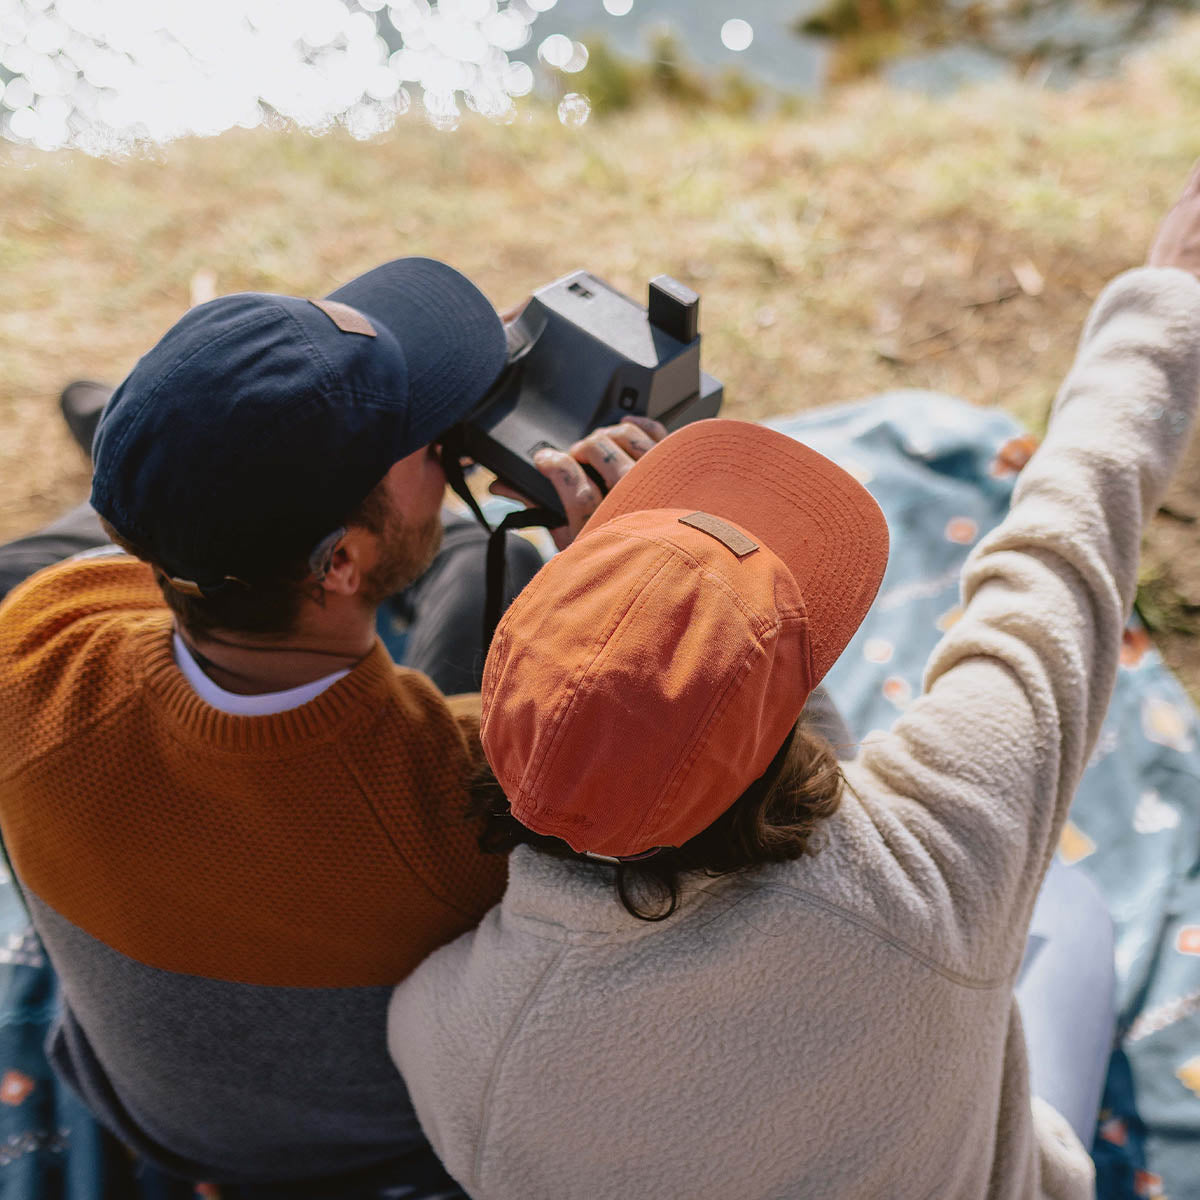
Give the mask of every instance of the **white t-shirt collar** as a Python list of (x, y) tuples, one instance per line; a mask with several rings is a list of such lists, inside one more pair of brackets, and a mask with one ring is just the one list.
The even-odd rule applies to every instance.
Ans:
[(193, 689), (204, 702), (226, 714), (246, 716), (271, 715), (291, 710), (309, 702), (349, 673), (350, 668), (344, 668), (304, 685), (282, 691), (252, 695), (244, 695), (230, 692), (220, 687), (204, 673), (180, 635), (176, 632), (173, 636), (174, 657), (177, 665)]

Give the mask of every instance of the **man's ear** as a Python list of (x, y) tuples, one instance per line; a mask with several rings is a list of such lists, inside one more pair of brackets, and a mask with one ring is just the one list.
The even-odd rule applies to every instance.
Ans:
[(352, 525), (334, 547), (325, 576), (317, 585), (321, 590), (338, 595), (353, 596), (361, 589), (368, 569), (377, 554), (374, 535), (364, 528)]

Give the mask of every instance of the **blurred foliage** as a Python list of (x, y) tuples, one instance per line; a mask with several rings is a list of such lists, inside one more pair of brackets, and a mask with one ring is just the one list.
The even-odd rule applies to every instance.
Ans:
[(678, 38), (667, 29), (658, 29), (650, 37), (647, 60), (627, 58), (617, 53), (601, 34), (586, 38), (590, 58), (583, 71), (572, 77), (571, 88), (587, 96), (594, 115), (603, 116), (622, 111), (647, 102), (665, 102), (692, 110), (707, 110), (736, 115), (747, 115), (765, 104), (769, 94), (739, 68), (729, 68), (713, 79), (688, 59)]
[(824, 5), (806, 16), (795, 20), (793, 27), (797, 32), (810, 36), (838, 38), (850, 35), (896, 29), (916, 16), (943, 11), (945, 6), (942, 0), (827, 0)]
[(885, 29), (876, 31), (863, 31), (840, 42), (828, 65), (827, 75), (830, 84), (844, 83), (875, 74), (884, 66), (914, 49), (912, 40), (899, 29)]
[(1021, 69), (1051, 64), (1077, 71), (1095, 63), (1112, 62), (1154, 29), (1164, 11), (1197, 9), (1200, 0), (824, 0), (817, 9), (795, 19), (791, 28), (799, 35), (829, 39), (834, 44), (829, 72), (830, 82), (841, 82), (873, 73), (882, 65), (901, 56), (953, 45), (970, 45), (1012, 62)]
[[(978, 38), (986, 29), (992, 9), (979, 0), (964, 4), (949, 0), (826, 0), (822, 6), (793, 23), (793, 30), (800, 35), (829, 39), (836, 43), (827, 74), (831, 83), (844, 82), (875, 73), (884, 64), (912, 51)], [(1034, 0), (1009, 0), (1013, 3), (1028, 4)]]
[(631, 63), (614, 52), (610, 44), (601, 37), (587, 38), (589, 54), (588, 63), (573, 85), (590, 99), (593, 114), (600, 115), (629, 109), (638, 99), (645, 81)]
[(703, 104), (710, 98), (709, 88), (702, 74), (686, 62), (682, 47), (677, 37), (671, 32), (664, 29), (653, 35), (650, 44), (649, 76), (654, 91), (672, 101), (692, 106)]

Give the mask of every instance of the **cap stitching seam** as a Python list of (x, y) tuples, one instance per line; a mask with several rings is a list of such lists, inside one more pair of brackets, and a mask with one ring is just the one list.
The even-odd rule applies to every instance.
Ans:
[[(496, 690), (496, 679), (487, 671), (485, 662), (485, 670), (481, 679), (480, 698), (480, 737), (482, 741), (488, 725), (491, 711), (491, 699)], [(503, 662), (507, 641), (507, 631), (502, 622), (495, 632), (491, 646), (485, 658), (490, 658), (493, 652), (497, 656), (494, 661)]]
[[(554, 735), (545, 749), (529, 783), (518, 783), (518, 793), (533, 802), (532, 793), (548, 770), (561, 745), (570, 710), (576, 703), (585, 683), (616, 632), (651, 588), (668, 563), (670, 556), (665, 554), (656, 565), (641, 572), (631, 586), (628, 601), (623, 610), (607, 631), (603, 631), (596, 640), (596, 649), (584, 670), (580, 673), (568, 694), (563, 697), (549, 722), (555, 729)], [(541, 806), (533, 804), (530, 815), (536, 815)]]
[(285, 307), (280, 306), (286, 317), (295, 327), (315, 357), (319, 360), (324, 371), (324, 378), (322, 382), (323, 389), (330, 389), (337, 378), (337, 373), (327, 357), (316, 344), (305, 329), (295, 314)]
[[(532, 800), (532, 794), (547, 771), (562, 742), (564, 730), (571, 708), (575, 705), (585, 682), (608, 646), (611, 639), (664, 569), (670, 557), (665, 554), (652, 570), (648, 568), (639, 574), (630, 586), (628, 602), (611, 626), (597, 637), (595, 651), (588, 663), (557, 707), (549, 722), (555, 729), (554, 735), (542, 754), (540, 762), (536, 765), (531, 782), (527, 785), (519, 784), (518, 791)], [(536, 814), (540, 806), (534, 805), (532, 812)]]
[[(145, 396), (128, 419), (124, 420), (124, 429), (113, 445), (112, 452), (119, 456), (124, 453), (133, 424), (133, 418), (140, 416), (176, 374), (202, 352), (224, 344), (229, 339), (243, 335), (247, 329), (256, 328), (266, 322), (272, 314), (263, 312), (220, 337), (195, 348), (191, 353), (179, 359)], [(125, 505), (116, 501), (107, 487), (100, 487), (101, 494), (107, 494), (110, 502), (108, 506), (118, 519), (114, 524), (118, 524), (122, 533), (136, 541), (144, 541), (147, 537), (146, 528), (142, 523), (131, 519)], [(97, 489), (93, 481), (93, 497)], [(108, 423), (102, 420), (101, 426)]]
[[(696, 724), (690, 741), (680, 752), (655, 803), (644, 814), (634, 836), (640, 835), (643, 828), (664, 809), (680, 789), (688, 771), (697, 758), (702, 738), (726, 710), (735, 696), (745, 684), (750, 675), (748, 668), (751, 658), (762, 650), (766, 636), (779, 633), (779, 627), (777, 623), (773, 628), (761, 631), (747, 651), (736, 673), (730, 678), (701, 721)], [(806, 625), (808, 618), (802, 618)]]
[[(166, 374), (161, 376), (156, 384), (146, 395), (135, 411), (135, 415), (140, 414), (146, 407), (163, 389), (175, 374), (199, 354), (223, 344), (229, 339), (242, 336), (248, 328), (254, 328), (266, 322), (271, 314), (263, 312), (216, 339), (208, 341), (177, 361)], [(122, 450), (128, 437), (129, 422), (125, 421), (125, 434), (118, 439), (115, 448), (118, 451)]]

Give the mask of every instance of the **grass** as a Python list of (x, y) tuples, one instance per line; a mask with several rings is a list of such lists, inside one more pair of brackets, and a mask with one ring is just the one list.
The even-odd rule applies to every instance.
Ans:
[[(559, 274), (584, 265), (639, 297), (651, 276), (667, 271), (701, 292), (706, 366), (726, 382), (727, 415), (754, 418), (855, 398), (896, 386), (929, 387), (1007, 409), (1036, 430), (1071, 357), (1088, 304), (1110, 277), (1143, 259), (1154, 228), (1200, 152), (1200, 25), (1191, 24), (1116, 80), (1055, 93), (1005, 86), (934, 101), (863, 83), (795, 112), (738, 116), (681, 91), (669, 102), (665, 83), (624, 110), (616, 103), (578, 130), (561, 127), (551, 112), (529, 106), (508, 126), (473, 119), (452, 133), (437, 133), (413, 117), (372, 143), (285, 131), (241, 131), (118, 161), (0, 148), (0, 268), (7, 286), (0, 335), (0, 537), (27, 531), (85, 493), (88, 469), (55, 417), (56, 394), (71, 377), (117, 380), (185, 309), (196, 272), (214, 271), (219, 291), (258, 289), (317, 295), (392, 255), (426, 254), (452, 261), (504, 307)], [(1170, 519), (1148, 542), (1147, 561), (1176, 614), (1191, 615), (1200, 598), (1193, 527)], [(1166, 631), (1163, 646), (1197, 698), (1200, 688), (1195, 633)], [(1186, 514), (1200, 512), (1200, 467), (1194, 457), (1171, 503)]]

